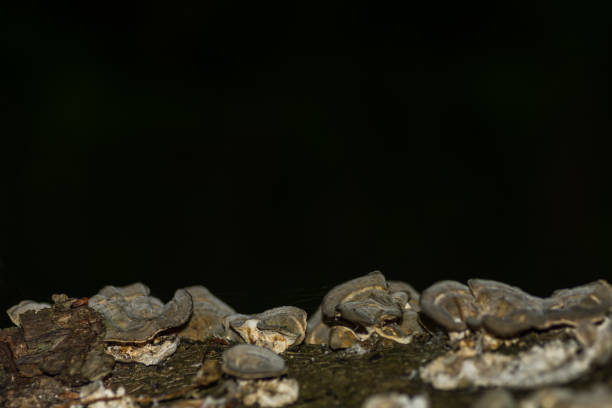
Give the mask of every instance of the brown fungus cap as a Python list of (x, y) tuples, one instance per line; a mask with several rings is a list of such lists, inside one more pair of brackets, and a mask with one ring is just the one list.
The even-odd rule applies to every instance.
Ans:
[(149, 341), (159, 332), (182, 325), (188, 320), (191, 314), (193, 305), (192, 298), (186, 290), (182, 289), (177, 290), (172, 300), (164, 305), (159, 299), (149, 296), (149, 289), (140, 283), (120, 288), (108, 286), (103, 289), (96, 295), (89, 299), (89, 306), (104, 316), (105, 320), (106, 331), (103, 341), (141, 343)]
[(493, 335), (500, 337), (511, 337), (531, 329), (546, 329), (553, 326), (564, 325), (583, 328), (590, 323), (599, 321), (612, 311), (612, 286), (604, 279), (570, 289), (557, 290), (548, 298), (540, 298), (529, 294), (517, 287), (496, 281), (481, 279), (470, 279), (467, 286), (455, 281), (440, 281), (423, 292), (420, 301), (422, 312), (449, 331), (463, 331), (469, 327), (474, 329), (483, 328)]
[(420, 305), (422, 312), (449, 331), (463, 331), (467, 329), (466, 320), (469, 318), (478, 318), (479, 312), (469, 287), (456, 281), (447, 281), (438, 282), (426, 289), (422, 294), (420, 298)]
[(366, 275), (343, 283), (331, 289), (324, 297), (321, 306), (323, 320), (332, 320), (338, 317), (336, 307), (340, 304), (352, 300), (365, 298), (370, 293), (374, 291), (383, 291), (387, 290), (387, 286), (384, 275), (379, 271), (375, 271)]

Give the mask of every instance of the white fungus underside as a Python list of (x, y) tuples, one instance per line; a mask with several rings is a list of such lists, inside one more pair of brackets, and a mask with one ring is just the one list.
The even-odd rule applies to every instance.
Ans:
[(597, 328), (596, 340), (593, 345), (582, 350), (579, 344), (574, 340), (564, 342), (557, 340), (542, 346), (534, 346), (530, 349), (515, 356), (504, 355), (490, 352), (479, 354), (469, 348), (451, 352), (432, 361), (420, 370), (421, 378), (438, 389), (446, 390), (471, 386), (529, 388), (563, 383), (577, 378), (588, 370), (593, 362), (608, 358), (612, 351), (612, 323), (608, 319)]
[(126, 362), (137, 362), (148, 366), (158, 364), (175, 352), (180, 342), (180, 338), (176, 336), (173, 337), (156, 344), (150, 343), (146, 343), (142, 345), (129, 345), (115, 344), (108, 346), (105, 351), (108, 354), (114, 357), (117, 361)]
[(238, 380), (238, 392), (242, 397), (243, 403), (248, 406), (258, 403), (261, 407), (281, 407), (293, 403), (298, 399), (299, 391), (299, 386), (297, 380), (293, 379), (286, 378), (282, 379), (262, 380)]
[[(86, 407), (91, 408), (137, 408), (137, 406), (134, 402), (131, 397), (127, 396), (124, 387), (121, 386), (115, 391), (105, 388), (100, 379), (96, 381), (82, 387), (81, 388), (79, 396), (82, 404), (74, 405), (73, 408), (82, 408)], [(99, 401), (104, 399), (109, 399), (106, 401)], [(88, 403), (88, 401), (92, 401), (92, 403)]]
[(377, 394), (369, 397), (362, 406), (362, 408), (429, 408), (429, 403), (427, 397), (422, 395), (414, 396), (412, 399), (410, 396), (393, 392), (394, 393), (382, 394)]
[(259, 319), (250, 319), (245, 321), (243, 325), (240, 328), (236, 329), (248, 343), (269, 349), (278, 354), (284, 352), (289, 347), (295, 343), (297, 336), (282, 334), (278, 332), (269, 330), (260, 330), (257, 326)]

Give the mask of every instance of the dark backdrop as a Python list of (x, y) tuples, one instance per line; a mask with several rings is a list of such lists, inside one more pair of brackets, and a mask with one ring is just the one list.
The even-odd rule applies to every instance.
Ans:
[(493, 278), (520, 286), (533, 294), (548, 295), (552, 290), (609, 277), (612, 264), (609, 174), (609, 10), (577, 9), (575, 5), (521, 8), (506, 4), (471, 9), (465, 5), (399, 8), (365, 3), (275, 6), (188, 2), (173, 7), (167, 3), (139, 8), (57, 9), (55, 4), (37, 9), (16, 5), (2, 13), (2, 68), (4, 119), (0, 156), (3, 183), (1, 193), (0, 289), (2, 310), (24, 298), (48, 300), (52, 293), (63, 292), (75, 297), (90, 296), (103, 286), (145, 282), (166, 302), (177, 288), (201, 283), (242, 312), (255, 312), (284, 303), (313, 310), (330, 286), (379, 268), (390, 278), (405, 280), (421, 290), (439, 279)]

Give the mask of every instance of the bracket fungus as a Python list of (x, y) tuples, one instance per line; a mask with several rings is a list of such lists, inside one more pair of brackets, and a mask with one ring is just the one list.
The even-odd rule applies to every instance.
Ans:
[(193, 304), (190, 293), (183, 289), (177, 290), (172, 300), (165, 305), (158, 299), (149, 295), (149, 288), (140, 282), (123, 287), (106, 286), (96, 295), (89, 299), (89, 307), (95, 310), (103, 316), (106, 329), (103, 340), (107, 343), (106, 352), (119, 361), (126, 362), (137, 362), (147, 365), (157, 364), (175, 352), (180, 339), (175, 335), (161, 336), (161, 332), (183, 325), (191, 315)]
[(606, 280), (599, 280), (588, 284), (569, 289), (561, 289), (554, 292), (549, 298), (545, 299), (545, 304), (547, 320), (544, 324), (548, 326), (555, 324), (557, 322), (572, 325), (578, 325), (584, 321), (596, 321), (600, 320), (609, 313), (612, 306), (612, 286)]
[(396, 320), (401, 318), (403, 314), (403, 305), (397, 301), (402, 301), (407, 302), (404, 299), (390, 296), (390, 293), (382, 292), (372, 292), (368, 298), (361, 300), (348, 301), (337, 305), (336, 309), (342, 318), (365, 327), (372, 326), (388, 321)]
[(324, 323), (322, 319), (322, 314), (321, 309), (322, 308), (318, 307), (314, 314), (308, 319), (306, 332), (305, 343), (310, 344), (329, 344), (330, 326)]
[(335, 319), (340, 316), (337, 310), (337, 306), (348, 301), (366, 298), (371, 292), (380, 291), (386, 291), (387, 287), (384, 275), (379, 271), (374, 271), (364, 276), (350, 280), (331, 289), (324, 297), (322, 301), (321, 308), (324, 319), (330, 321)]
[(358, 344), (361, 340), (366, 340), (366, 336), (360, 336), (351, 329), (345, 326), (338, 325), (332, 326), (329, 330), (328, 339), (326, 339), (326, 343), (334, 350), (350, 348)]
[(463, 331), (467, 329), (467, 318), (479, 316), (469, 287), (458, 282), (452, 281), (441, 281), (424, 290), (420, 298), (420, 305), (421, 309), (426, 315), (445, 328), (451, 331)]
[(420, 369), (421, 379), (432, 384), (434, 388), (446, 390), (475, 386), (525, 388), (563, 383), (579, 378), (594, 365), (601, 364), (609, 359), (612, 354), (612, 322), (608, 319), (595, 328), (594, 343), (587, 347), (572, 338), (566, 341), (555, 340), (542, 345), (537, 344), (526, 350), (514, 355), (492, 352), (480, 353), (470, 348), (461, 348), (449, 352), (431, 361)]
[[(307, 320), (306, 312), (298, 307), (284, 306), (251, 315), (239, 314), (201, 285), (177, 290), (172, 300), (165, 304), (151, 295), (148, 288), (140, 283), (122, 287), (107, 286), (91, 299), (54, 295), (51, 308), (26, 300), (7, 311), (18, 327), (0, 330), (0, 406), (31, 406), (91, 404), (120, 404), (204, 407), (257, 404), (272, 407), (290, 404), (383, 407), (397, 406), (426, 407), (430, 398), (387, 393), (396, 388), (412, 393), (428, 385), (432, 405), (469, 403), (485, 391), (474, 387), (499, 387), (506, 393), (490, 394), (476, 406), (489, 406), (514, 398), (508, 390), (538, 388), (572, 381), (566, 389), (580, 390), (586, 381), (599, 380), (608, 375), (612, 356), (612, 286), (604, 280), (556, 291), (546, 298), (530, 295), (517, 287), (485, 279), (471, 279), (465, 284), (453, 281), (437, 282), (420, 295), (407, 282), (389, 281), (377, 271), (336, 286), (327, 293), (317, 311)], [(610, 394), (593, 395), (573, 393), (536, 395), (534, 405), (603, 403)], [(421, 318), (446, 330), (423, 333)], [(326, 347), (300, 346), (282, 355), (289, 347), (302, 343), (323, 344), (341, 352), (332, 352)], [(438, 391), (470, 388), (470, 392), (450, 393)], [(391, 343), (409, 343), (415, 338), (412, 345), (389, 347)], [(227, 339), (248, 344), (231, 346)], [(77, 392), (80, 385), (93, 383)], [(286, 377), (289, 370), (297, 379)], [(511, 391), (518, 396), (526, 392)], [(373, 350), (369, 356), (358, 357)]]
[(400, 343), (409, 343), (413, 334), (422, 331), (418, 321), (418, 293), (407, 283), (396, 281), (388, 283), (381, 271), (374, 271), (364, 276), (350, 280), (331, 289), (324, 297), (321, 305), (308, 322), (306, 340), (307, 344), (328, 344), (333, 349), (349, 348), (372, 338), (372, 334)]
[(291, 306), (283, 306), (268, 310), (252, 316), (238, 314), (227, 316), (225, 319), (226, 337), (235, 341), (240, 341), (265, 347), (277, 353), (281, 353), (291, 346), (299, 344), (304, 340), (307, 323), (307, 316), (305, 311), (299, 308)]
[(399, 281), (391, 280), (392, 281), (387, 281), (388, 289), (392, 296), (399, 296), (400, 294), (404, 294), (408, 297), (405, 302), (405, 309), (411, 309), (416, 311), (416, 312), (420, 311), (419, 300), (420, 302), (420, 296), (419, 292), (414, 289), (411, 285), (403, 281)]
[(540, 298), (529, 294), (516, 287), (499, 282), (481, 279), (470, 279), (467, 286), (455, 281), (444, 281), (436, 283), (424, 291), (419, 302), (423, 313), (450, 332), (461, 332), (466, 330), (484, 328), (489, 334), (502, 338), (509, 338), (531, 329), (545, 329), (560, 325), (572, 326), (580, 329), (582, 334), (589, 332), (588, 324), (602, 320), (612, 307), (612, 287), (606, 281), (601, 280), (571, 289), (557, 290), (550, 298)]
[(158, 299), (149, 295), (149, 288), (140, 282), (123, 287), (106, 286), (97, 294), (89, 299), (89, 306), (105, 317), (106, 332), (103, 340), (109, 342), (144, 343), (154, 338), (159, 332), (180, 326), (186, 322), (191, 314), (193, 305), (191, 297), (187, 291), (183, 289), (177, 290), (172, 300), (165, 305)]
[(478, 311), (478, 317), (468, 320), (468, 324), (473, 327), (483, 326), (488, 331), (495, 335), (502, 337), (510, 337), (526, 330), (541, 326), (544, 319), (543, 299), (528, 294), (517, 287), (490, 280), (478, 279), (469, 279), (468, 284)]
[(179, 332), (179, 336), (185, 338), (196, 341), (204, 341), (212, 337), (221, 337), (225, 335), (224, 320), (225, 317), (236, 313), (234, 309), (212, 294), (208, 289), (203, 286), (191, 286), (184, 289), (191, 295), (193, 303), (193, 311), (186, 326)]
[[(575, 288), (555, 291), (550, 298), (541, 298), (530, 295), (516, 287), (490, 280), (472, 279), (468, 281), (469, 287), (456, 282), (446, 281), (435, 284), (424, 292), (421, 301), (422, 311), (448, 331), (451, 337), (462, 339), (460, 347), (434, 360), (421, 369), (421, 378), (439, 389), (453, 389), (472, 385), (479, 386), (501, 386), (522, 388), (561, 383), (577, 378), (589, 369), (592, 364), (608, 360), (612, 352), (612, 288), (604, 279)], [(545, 330), (565, 325), (573, 336), (568, 342), (559, 340), (535, 346), (514, 356), (499, 353), (483, 352), (476, 344), (487, 346), (486, 341), (495, 348), (501, 343), (492, 341), (497, 338), (507, 338), (506, 342), (515, 342), (522, 333), (529, 330)], [(467, 329), (485, 329), (480, 343), (463, 340), (466, 336), (456, 336), (470, 333)]]

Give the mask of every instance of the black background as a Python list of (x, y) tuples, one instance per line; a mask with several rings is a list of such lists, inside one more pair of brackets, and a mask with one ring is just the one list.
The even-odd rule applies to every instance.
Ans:
[(1, 144), (0, 306), (4, 309), (22, 299), (49, 300), (51, 293), (65, 292), (74, 297), (90, 296), (103, 286), (144, 282), (166, 302), (177, 288), (201, 283), (241, 312), (250, 313), (286, 303), (313, 311), (330, 286), (379, 268), (390, 279), (403, 279), (420, 290), (440, 279), (492, 278), (517, 285), (536, 295), (548, 295), (554, 289), (610, 277), (612, 263), (609, 173), (609, 10), (577, 8), (575, 4), (525, 7), (489, 4), (486, 8), (437, 4), (397, 8), (375, 3), (277, 5), (188, 2), (119, 9), (104, 5), (58, 10), (55, 5), (35, 9), (13, 4), (2, 16), (4, 134)]

